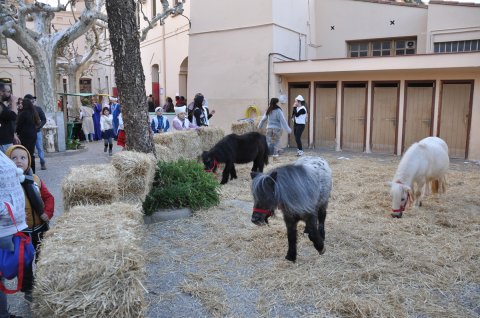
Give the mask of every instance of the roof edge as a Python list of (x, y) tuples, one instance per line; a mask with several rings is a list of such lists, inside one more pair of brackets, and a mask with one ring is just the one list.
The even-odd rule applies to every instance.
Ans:
[(447, 5), (459, 6), (476, 7), (480, 7), (480, 4), (479, 4), (472, 2), (467, 2), (449, 1), (436, 0), (432, 0), (428, 3), (430, 4)]
[(425, 4), (409, 3), (401, 2), (397, 2), (389, 0), (351, 0), (353, 1), (362, 2), (366, 2), (379, 4), (394, 5), (399, 6), (403, 6), (415, 8), (422, 8), (427, 9), (428, 7), (429, 6)]

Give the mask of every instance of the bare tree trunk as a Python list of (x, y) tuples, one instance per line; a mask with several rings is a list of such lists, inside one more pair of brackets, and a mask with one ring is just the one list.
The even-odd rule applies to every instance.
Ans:
[(149, 126), (149, 121), (145, 87), (145, 78), (141, 61), (139, 33), (134, 13), (136, 9), (135, 0), (106, 0), (106, 8), (108, 16), (108, 26), (110, 34), (110, 39), (113, 55), (116, 84), (118, 88), (119, 96), (127, 141), (127, 149), (147, 153), (155, 153), (152, 133)]
[[(78, 86), (79, 78), (78, 73), (73, 70), (69, 68), (68, 69), (68, 76), (67, 80), (70, 93), (75, 93), (79, 92)], [(69, 100), (71, 108), (68, 110), (69, 114), (68, 113), (69, 117), (79, 117), (79, 113), (80, 107), (79, 102), (80, 98), (77, 96), (69, 96)]]
[(35, 55), (31, 55), (35, 66), (35, 81), (38, 103), (39, 105), (43, 106), (46, 112), (57, 112), (56, 80), (55, 74), (55, 58), (56, 54), (55, 50), (47, 46), (45, 46), (43, 51)]

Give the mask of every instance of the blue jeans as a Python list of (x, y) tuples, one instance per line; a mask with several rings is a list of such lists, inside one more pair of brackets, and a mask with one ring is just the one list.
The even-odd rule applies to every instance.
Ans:
[(45, 156), (43, 146), (43, 135), (41, 129), (37, 134), (36, 142), (35, 147), (37, 150), (38, 158), (39, 156), (40, 160), (41, 165), (45, 164)]
[[(9, 318), (10, 316), (9, 311), (8, 313), (7, 299), (7, 295), (0, 291), (0, 318)], [(2, 237), (0, 239), (0, 248), (5, 249), (12, 251), (14, 247), (12, 239), (13, 234), (8, 236)], [(3, 283), (4, 279), (0, 278)]]

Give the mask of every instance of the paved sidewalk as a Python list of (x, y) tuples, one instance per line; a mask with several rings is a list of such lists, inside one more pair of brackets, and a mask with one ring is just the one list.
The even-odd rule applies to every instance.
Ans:
[[(55, 199), (55, 213), (52, 222), (52, 226), (55, 222), (56, 218), (63, 213), (63, 198), (61, 190), (62, 181), (69, 172), (71, 167), (87, 164), (102, 164), (110, 162), (112, 158), (108, 154), (103, 152), (103, 141), (97, 141), (84, 144), (86, 148), (76, 151), (68, 151), (64, 153), (60, 153), (46, 154), (46, 162), (47, 170), (37, 170), (36, 174), (43, 180)], [(32, 317), (28, 303), (23, 298), (23, 293), (19, 292), (16, 294), (8, 296), (9, 312), (13, 314), (28, 318)], [(113, 153), (121, 151), (121, 147), (117, 146), (114, 141)], [(40, 168), (38, 156), (36, 156), (37, 163), (36, 167)], [(11, 289), (14, 286), (9, 285)]]

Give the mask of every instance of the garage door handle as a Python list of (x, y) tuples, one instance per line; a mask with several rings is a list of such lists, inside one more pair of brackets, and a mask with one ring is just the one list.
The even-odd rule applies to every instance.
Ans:
[(354, 119), (356, 120), (360, 120), (364, 121), (366, 119), (363, 117), (358, 117)]
[(385, 118), (386, 121), (396, 121), (396, 118)]
[(336, 116), (333, 116), (329, 117), (325, 117), (328, 119), (335, 120), (336, 118)]

